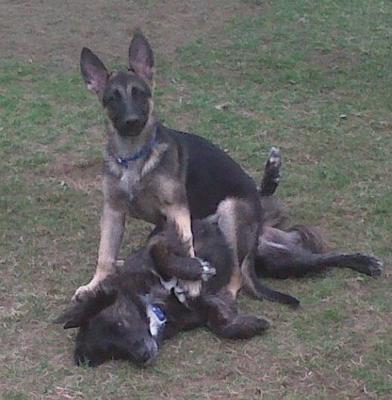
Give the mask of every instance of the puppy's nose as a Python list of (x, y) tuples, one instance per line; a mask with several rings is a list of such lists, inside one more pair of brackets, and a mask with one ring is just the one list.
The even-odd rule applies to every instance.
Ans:
[(135, 124), (139, 120), (137, 115), (132, 115), (134, 114), (127, 116), (125, 120), (125, 124), (128, 126), (131, 126)]

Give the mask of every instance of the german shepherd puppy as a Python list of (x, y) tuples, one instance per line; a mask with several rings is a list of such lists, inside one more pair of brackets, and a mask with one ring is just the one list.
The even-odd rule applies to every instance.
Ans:
[[(198, 136), (169, 129), (156, 120), (153, 113), (153, 95), (154, 59), (152, 49), (142, 33), (136, 32), (130, 44), (128, 70), (109, 73), (103, 63), (91, 50), (84, 48), (81, 53), (81, 72), (88, 89), (96, 93), (107, 115), (108, 142), (104, 161), (105, 165), (103, 181), (104, 206), (101, 221), (101, 234), (96, 272), (90, 283), (79, 288), (73, 298), (80, 299), (85, 294), (97, 288), (99, 283), (113, 271), (122, 241), (125, 222), (127, 215), (150, 222), (159, 228), (168, 223), (177, 227), (179, 238), (186, 248), (190, 257), (195, 257), (192, 230), (192, 220), (205, 218), (215, 213), (219, 216), (218, 224), (233, 255), (234, 270), (227, 288), (234, 298), (244, 279), (248, 289), (255, 297), (288, 303), (295, 301), (290, 297), (268, 289), (254, 278), (254, 259), (259, 231), (259, 223), (262, 213), (256, 184), (231, 157), (208, 141)], [(178, 283), (176, 290), (183, 299), (183, 290), (191, 297), (198, 296), (201, 282)]]
[[(178, 238), (176, 227), (168, 225), (159, 233), (155, 231), (145, 247), (130, 255), (124, 266), (100, 282), (96, 291), (88, 293), (80, 302), (75, 303), (58, 318), (57, 323), (64, 323), (64, 328), (80, 328), (76, 338), (74, 357), (76, 364), (85, 363), (95, 366), (111, 359), (125, 359), (141, 365), (147, 365), (156, 358), (162, 341), (181, 331), (204, 325), (220, 337), (235, 339), (246, 339), (263, 333), (270, 325), (264, 318), (238, 313), (235, 300), (227, 288), (234, 270), (233, 254), (230, 250), (228, 243), (217, 222), (218, 215), (204, 219), (193, 221), (194, 245), (197, 254), (214, 266), (216, 275), (206, 272), (194, 258), (190, 258), (186, 247)], [(259, 252), (257, 258), (257, 271), (263, 275), (281, 278), (300, 276), (334, 266), (351, 268), (359, 272), (374, 276), (381, 275), (383, 264), (376, 258), (361, 254), (328, 253), (320, 254), (322, 239), (314, 229), (302, 225), (285, 231), (272, 227), (282, 220), (281, 207), (272, 195), (279, 181), (280, 155), (275, 149), (266, 165), (264, 176), (260, 190), (261, 200), (266, 208), (266, 228), (259, 238)], [(179, 278), (192, 281), (203, 280), (200, 296), (190, 300), (187, 307), (183, 304), (162, 284)]]

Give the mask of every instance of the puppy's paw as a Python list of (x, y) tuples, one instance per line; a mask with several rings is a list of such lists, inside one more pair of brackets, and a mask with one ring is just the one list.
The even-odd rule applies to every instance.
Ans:
[(204, 281), (208, 281), (212, 276), (216, 275), (216, 269), (213, 267), (212, 267), (210, 263), (206, 261), (199, 258), (197, 258), (200, 264), (202, 271), (201, 279)]
[(98, 283), (91, 281), (89, 284), (81, 286), (76, 290), (72, 298), (73, 303), (74, 302), (81, 302), (92, 294), (97, 289), (98, 285)]
[(185, 299), (189, 298), (191, 299), (199, 296), (201, 291), (202, 282), (200, 281), (187, 281), (179, 280), (174, 290), (176, 295), (178, 299), (182, 302), (181, 299), (187, 300)]

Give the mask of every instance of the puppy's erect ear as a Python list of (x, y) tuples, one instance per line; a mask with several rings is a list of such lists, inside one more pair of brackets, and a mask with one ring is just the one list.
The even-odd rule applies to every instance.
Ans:
[(152, 82), (153, 78), (154, 60), (153, 52), (149, 43), (142, 33), (138, 29), (134, 34), (129, 47), (129, 70), (133, 72), (137, 75), (146, 80)]
[(52, 322), (59, 324), (64, 324), (64, 329), (76, 328), (86, 323), (92, 318), (98, 314), (104, 309), (111, 305), (115, 302), (117, 295), (117, 291), (109, 285), (105, 285), (101, 284), (97, 290), (91, 293), (87, 293), (85, 298), (83, 300), (72, 305), (67, 309), (56, 319)]
[(80, 63), (82, 76), (89, 90), (93, 91), (98, 94), (102, 94), (107, 82), (109, 75), (107, 70), (101, 60), (88, 48), (84, 47), (81, 52)]

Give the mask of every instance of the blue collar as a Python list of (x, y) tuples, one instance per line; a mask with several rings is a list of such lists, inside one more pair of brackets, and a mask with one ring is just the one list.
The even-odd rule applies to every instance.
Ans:
[(153, 148), (156, 144), (157, 142), (155, 136), (147, 143), (137, 152), (130, 156), (124, 158), (122, 157), (115, 157), (116, 162), (121, 166), (128, 168), (130, 162), (135, 161), (141, 158), (147, 157), (151, 152)]

